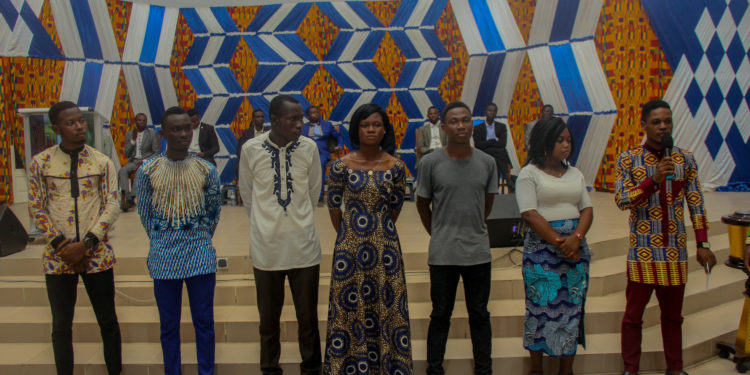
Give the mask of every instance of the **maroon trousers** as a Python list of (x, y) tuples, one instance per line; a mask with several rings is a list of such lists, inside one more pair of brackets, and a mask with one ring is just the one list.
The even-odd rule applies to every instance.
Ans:
[(664, 352), (667, 365), (667, 371), (679, 371), (683, 370), (682, 349), (682, 336), (681, 327), (683, 320), (681, 313), (685, 288), (685, 285), (671, 286), (664, 286), (639, 283), (628, 280), (626, 291), (626, 307), (621, 329), (621, 348), (625, 371), (634, 373), (638, 372), (641, 352), (642, 326), (642, 318), (645, 308), (651, 297), (651, 293), (655, 290), (661, 313), (661, 324)]

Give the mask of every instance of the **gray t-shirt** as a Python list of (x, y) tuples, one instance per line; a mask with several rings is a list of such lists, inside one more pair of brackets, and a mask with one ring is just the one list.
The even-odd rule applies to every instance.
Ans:
[(498, 174), (496, 164), (493, 158), (480, 150), (474, 149), (471, 157), (466, 160), (456, 160), (451, 158), (441, 149), (437, 149), (422, 158), (418, 178), (417, 195), (432, 200), (431, 238), (429, 248), (428, 265), (452, 265), (467, 266), (491, 262), (491, 257), (488, 233), (484, 218), (485, 202), (485, 193), (498, 193)]

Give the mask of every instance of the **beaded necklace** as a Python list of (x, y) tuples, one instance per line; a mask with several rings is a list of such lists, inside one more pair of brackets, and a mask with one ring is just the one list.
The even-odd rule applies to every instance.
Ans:
[(205, 206), (205, 196), (203, 190), (205, 183), (206, 173), (200, 162), (191, 156), (181, 160), (171, 160), (166, 156), (155, 161), (150, 177), (153, 188), (152, 204), (158, 214), (178, 226), (188, 223), (191, 218), (202, 214)]

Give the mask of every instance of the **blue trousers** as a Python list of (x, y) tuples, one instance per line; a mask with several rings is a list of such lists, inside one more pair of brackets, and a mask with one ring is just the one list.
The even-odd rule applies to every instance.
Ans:
[(195, 331), (198, 367), (198, 373), (202, 375), (214, 375), (215, 357), (215, 338), (213, 308), (216, 279), (215, 272), (182, 279), (154, 279), (154, 293), (158, 308), (160, 318), (161, 338), (165, 375), (181, 375), (180, 327), (183, 280), (187, 287), (192, 319)]

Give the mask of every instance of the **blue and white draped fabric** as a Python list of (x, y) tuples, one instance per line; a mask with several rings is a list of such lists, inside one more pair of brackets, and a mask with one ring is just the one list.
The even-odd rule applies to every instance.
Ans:
[(554, 105), (555, 115), (564, 118), (576, 143), (575, 151), (569, 159), (584, 175), (587, 186), (592, 186), (599, 169), (617, 113), (617, 108), (612, 96), (597, 53), (593, 38), (600, 16), (603, 0), (582, 1), (578, 0), (540, 0), (537, 4), (529, 36), (528, 54), (543, 103)]
[(61, 53), (41, 23), (38, 17), (43, 5), (44, 0), (1, 0), (0, 5), (0, 56), (24, 56), (48, 58), (63, 58)]
[[(318, 69), (322, 65), (344, 91), (332, 111), (329, 120), (343, 125), (342, 130), (345, 134), (349, 118), (358, 105), (374, 102), (384, 108), (388, 106), (391, 95), (395, 94), (408, 117), (414, 119), (401, 146), (408, 166), (412, 168), (415, 161), (414, 148), (414, 132), (426, 116), (427, 108), (433, 105), (443, 108), (444, 103), (437, 89), (450, 64), (450, 56), (441, 43), (435, 31), (435, 26), (448, 0), (404, 0), (387, 29), (362, 2), (321, 2), (315, 4), (340, 31), (323, 60), (319, 60), (295, 32), (308, 13), (312, 3), (284, 3), (263, 6), (245, 30), (240, 30), (230, 17), (227, 8), (182, 8), (181, 11), (196, 38), (182, 69), (199, 95), (195, 107), (203, 113), (203, 121), (214, 124), (222, 144), (220, 153), (215, 156), (223, 183), (234, 178), (237, 142), (229, 127), (236, 115), (244, 98), (248, 99), (252, 107), (268, 111), (269, 100), (281, 93), (293, 95), (306, 107), (311, 104), (301, 95), (303, 90)], [(372, 60), (382, 39), (388, 32), (407, 59), (395, 88), (390, 86)], [(228, 65), (241, 37), (245, 40), (258, 61), (256, 73), (247, 91), (243, 90)]]
[(178, 9), (134, 3), (132, 7), (126, 41), (122, 58), (123, 71), (127, 84), (134, 113), (143, 113), (147, 115), (149, 124), (160, 124), (161, 116), (166, 108), (178, 105), (178, 102), (169, 66), (178, 17)]
[[(468, 52), (470, 56), (462, 90), (462, 101), (472, 108), (473, 116), (477, 123), (481, 123), (485, 118), (484, 114), (487, 105), (493, 101), (498, 107), (498, 121), (508, 124), (507, 116), (525, 53), (526, 45), (508, 4), (504, 1), (491, 1), (451, 0), (452, 7)], [(509, 134), (506, 146), (511, 161), (513, 174), (518, 174), (520, 166), (513, 141), (513, 137)]]
[(121, 66), (121, 61), (108, 10), (106, 0), (72, 0), (68, 1), (50, 1), (61, 44), (64, 50), (66, 61), (60, 99), (73, 101), (81, 106), (93, 107), (107, 118), (111, 117)]
[(663, 98), (672, 106), (674, 126), (673, 132), (676, 144), (693, 152), (699, 167), (699, 173), (702, 185), (710, 189), (728, 185), (739, 188), (750, 181), (750, 61), (748, 54), (750, 47), (750, 13), (747, 0), (643, 0), (644, 6), (674, 75)]
[[(222, 183), (231, 183), (235, 178), (237, 161), (236, 157), (237, 140), (230, 127), (246, 95), (229, 66), (230, 61), (241, 38), (240, 31), (232, 19), (227, 8), (184, 8), (180, 10), (193, 33), (195, 39), (183, 65), (183, 71), (195, 90), (197, 97), (195, 106), (202, 114), (202, 121), (215, 125), (215, 130), (220, 141), (220, 151), (214, 156)], [(268, 113), (268, 102), (257, 92), (255, 96), (247, 96), (254, 109), (261, 109)], [(261, 79), (273, 78), (269, 71), (264, 71), (259, 68), (254, 76)], [(256, 55), (260, 62), (260, 55)]]

